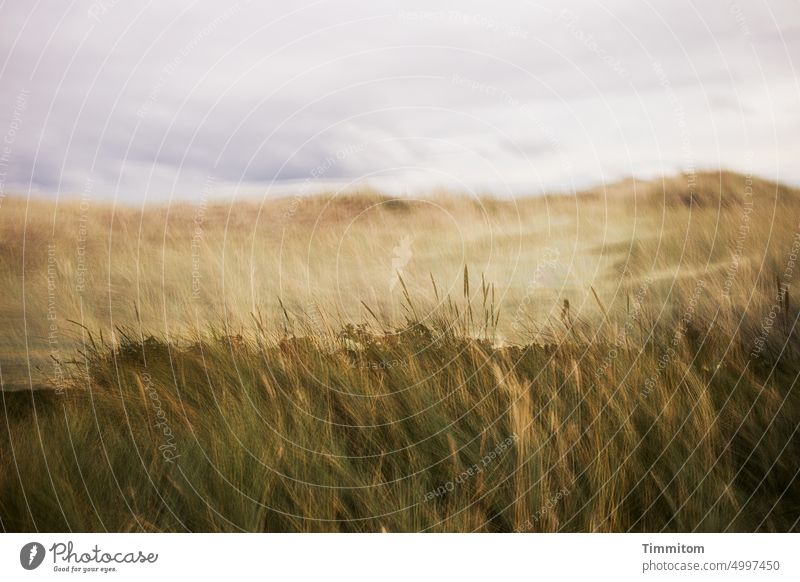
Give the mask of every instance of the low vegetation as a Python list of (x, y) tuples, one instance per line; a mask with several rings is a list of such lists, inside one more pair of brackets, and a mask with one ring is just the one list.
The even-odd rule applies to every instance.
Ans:
[[(440, 195), (421, 202), (391, 203), (376, 194), (271, 203), (259, 211), (274, 228), (261, 229), (258, 208), (204, 206), (201, 241), (192, 247), (195, 208), (130, 210), (93, 207), (87, 212), (86, 267), (81, 291), (76, 288), (75, 220), (80, 224), (81, 206), (68, 206), (51, 225), (48, 205), (20, 200), (3, 201), (2, 277), (10, 286), (3, 312), (9, 316), (2, 363), (4, 420), (0, 449), (6, 468), (0, 475), (0, 524), (5, 531), (794, 531), (800, 530), (800, 413), (796, 286), (798, 192), (785, 187), (733, 174), (705, 174), (645, 184), (631, 182), (573, 197), (473, 201)], [(56, 324), (58, 352), (47, 340), (50, 323)], [(49, 263), (47, 244), (62, 250)], [(191, 265), (199, 265), (199, 296)]]

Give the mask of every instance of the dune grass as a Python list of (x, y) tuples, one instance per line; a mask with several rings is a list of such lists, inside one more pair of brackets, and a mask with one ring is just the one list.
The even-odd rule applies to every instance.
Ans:
[[(797, 305), (794, 300), (798, 192), (738, 175), (701, 175), (687, 199), (685, 177), (630, 189), (512, 202), (436, 197), (418, 204), (371, 195), (256, 206), (202, 207), (201, 239), (192, 247), (198, 208), (126, 210), (90, 207), (85, 223), (98, 225), (83, 242), (91, 249), (84, 289), (76, 289), (78, 254), (56, 254), (56, 295), (48, 297), (48, 244), (71, 249), (84, 211), (71, 205), (49, 224), (51, 207), (41, 203), (36, 220), (21, 201), (3, 201), (3, 278), (28, 300), (23, 310), (9, 292), (3, 312), (21, 317), (28, 329), (9, 325), (2, 371), (8, 361), (27, 365), (21, 339), (52, 357), (37, 381), (51, 389), (2, 391), (5, 419), (0, 448), (6, 469), (0, 476), (0, 526), (7, 531), (798, 531), (800, 515)], [(47, 300), (54, 300), (59, 347), (30, 341), (34, 327), (48, 338)], [(199, 252), (200, 294), (191, 271), (193, 247)], [(25, 256), (13, 241), (26, 240)], [(259, 211), (270, 228), (259, 228)]]

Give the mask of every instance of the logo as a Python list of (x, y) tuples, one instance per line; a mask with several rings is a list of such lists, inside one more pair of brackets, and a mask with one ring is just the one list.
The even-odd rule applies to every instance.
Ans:
[(414, 240), (412, 236), (405, 235), (393, 249), (392, 266), (392, 273), (389, 282), (389, 288), (391, 292), (400, 281), (403, 274), (403, 270), (409, 263), (413, 255), (411, 247)]
[(20, 562), (23, 568), (27, 570), (33, 570), (40, 566), (45, 557), (45, 549), (43, 545), (37, 542), (30, 542), (23, 546), (20, 552)]

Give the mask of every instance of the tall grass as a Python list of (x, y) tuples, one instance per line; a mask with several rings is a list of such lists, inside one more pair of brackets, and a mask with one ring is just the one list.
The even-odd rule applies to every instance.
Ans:
[[(540, 282), (526, 287), (506, 278), (497, 287), (481, 260), (454, 265), (455, 258), (423, 273), (407, 265), (392, 296), (373, 299), (342, 281), (348, 306), (312, 294), (277, 293), (268, 305), (236, 303), (236, 318), (207, 317), (177, 330), (174, 304), (157, 319), (142, 295), (111, 322), (97, 316), (74, 319), (74, 349), (66, 350), (59, 390), (2, 391), (5, 419), (0, 448), (7, 470), (0, 474), (0, 525), (7, 531), (797, 531), (800, 516), (798, 362), (797, 308), (789, 266), (796, 233), (796, 192), (764, 183), (756, 183), (759, 201), (750, 212), (733, 185), (740, 177), (726, 175), (730, 196), (703, 183), (688, 200), (677, 200), (654, 187), (638, 195), (647, 225), (663, 225), (623, 240), (598, 233), (596, 215), (588, 233), (573, 225), (582, 255), (560, 253), (555, 269), (534, 260), (524, 276)], [(539, 228), (533, 209), (550, 208), (552, 218), (570, 216), (570, 206), (622, 210), (632, 199), (605, 201), (602, 191), (574, 199), (539, 200), (519, 212)], [(499, 203), (486, 216), (507, 228), (518, 214)], [(176, 298), (178, 287), (163, 274), (161, 308)], [(587, 280), (570, 276), (569, 259), (599, 274)], [(567, 248), (562, 232), (537, 245)], [(122, 304), (130, 296), (115, 288), (108, 300)], [(572, 285), (547, 286), (552, 271)], [(346, 203), (368, 209), (373, 204), (356, 197)], [(464, 202), (450, 201), (452, 212), (465, 214)], [(84, 299), (84, 314), (99, 313)]]

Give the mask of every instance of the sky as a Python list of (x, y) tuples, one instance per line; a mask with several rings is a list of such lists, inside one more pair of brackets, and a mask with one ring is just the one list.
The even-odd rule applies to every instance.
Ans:
[(403, 195), (443, 188), (508, 196), (575, 190), (632, 176), (650, 178), (685, 171), (724, 168), (800, 185), (800, 3), (796, 0), (701, 1), (671, 0), (401, 2), (332, 0), (255, 2), (78, 0), (7, 0), (0, 5), (0, 193), (87, 197), (128, 202), (234, 196), (272, 196), (368, 186)]

